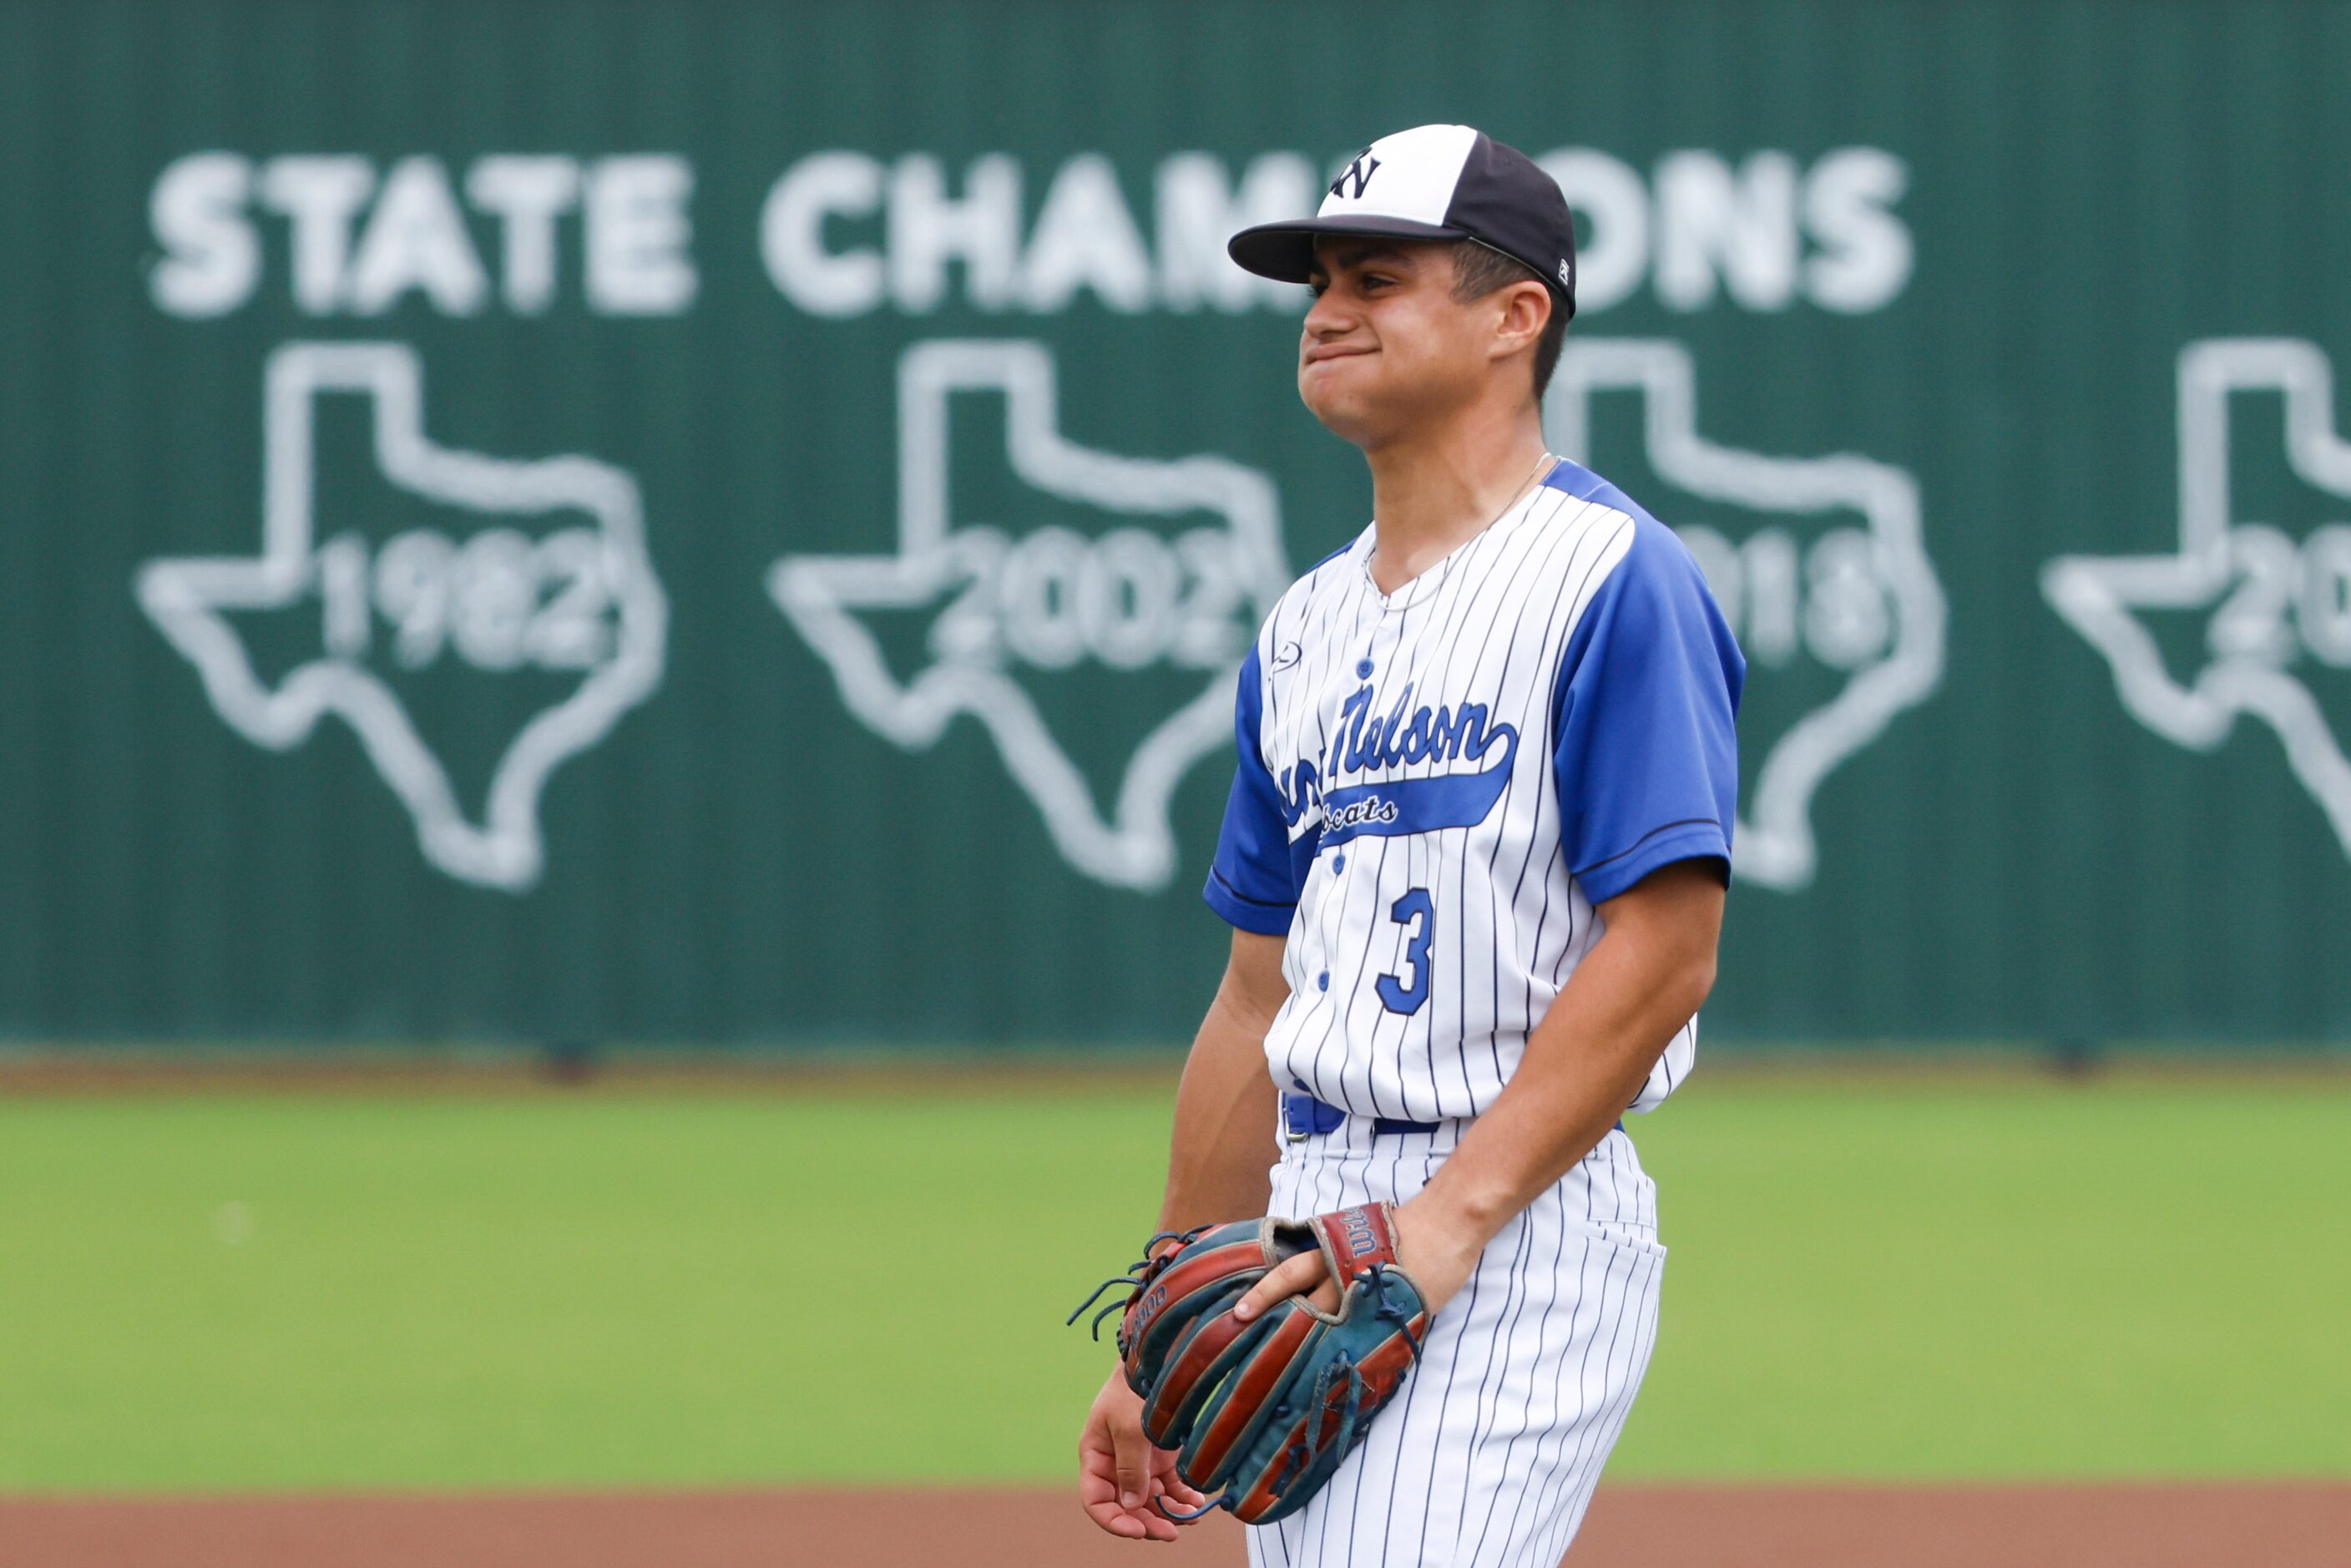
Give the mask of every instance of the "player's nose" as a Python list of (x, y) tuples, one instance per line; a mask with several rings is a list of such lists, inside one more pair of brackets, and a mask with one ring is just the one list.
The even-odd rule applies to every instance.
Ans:
[(1307, 343), (1332, 340), (1343, 335), (1357, 324), (1358, 317), (1347, 305), (1339, 290), (1327, 288), (1314, 298), (1304, 319), (1302, 331)]

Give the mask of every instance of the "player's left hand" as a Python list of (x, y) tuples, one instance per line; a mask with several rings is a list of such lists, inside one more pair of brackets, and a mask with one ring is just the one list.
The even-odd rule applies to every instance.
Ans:
[[(1465, 1284), (1485, 1243), (1464, 1227), (1449, 1224), (1426, 1208), (1417, 1197), (1395, 1207), (1395, 1224), (1397, 1261), (1418, 1289), (1431, 1315)], [(1271, 1270), (1244, 1295), (1233, 1311), (1244, 1322), (1292, 1295), (1305, 1295), (1312, 1305), (1326, 1312), (1336, 1311), (1342, 1295), (1322, 1252), (1318, 1249), (1298, 1253)]]

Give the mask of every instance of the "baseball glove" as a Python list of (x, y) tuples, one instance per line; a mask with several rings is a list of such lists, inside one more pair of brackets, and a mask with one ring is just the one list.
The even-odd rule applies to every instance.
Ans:
[[(1117, 1337), (1126, 1383), (1144, 1398), (1143, 1429), (1156, 1446), (1178, 1450), (1177, 1473), (1213, 1500), (1185, 1519), (1219, 1505), (1250, 1525), (1270, 1522), (1303, 1508), (1367, 1432), (1370, 1421), (1395, 1394), (1419, 1351), (1431, 1316), (1418, 1288), (1395, 1262), (1392, 1207), (1377, 1202), (1301, 1220), (1268, 1218), (1153, 1238), (1143, 1261), (1096, 1291), (1127, 1283), (1130, 1292), (1096, 1313), (1095, 1329), (1111, 1311), (1124, 1311)], [(1336, 1312), (1327, 1313), (1292, 1294), (1245, 1324), (1231, 1311), (1249, 1289), (1282, 1260), (1319, 1246), (1343, 1294)], [(1153, 1260), (1148, 1249), (1170, 1238), (1181, 1245)]]

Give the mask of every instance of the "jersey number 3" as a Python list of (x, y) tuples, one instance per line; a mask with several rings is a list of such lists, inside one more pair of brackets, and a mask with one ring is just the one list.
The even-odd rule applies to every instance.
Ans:
[(1409, 928), (1401, 960), (1409, 980), (1394, 974), (1382, 974), (1376, 978), (1375, 990), (1384, 1007), (1392, 1012), (1407, 1015), (1416, 1013), (1427, 999), (1430, 988), (1434, 918), (1431, 896), (1426, 888), (1413, 888), (1403, 894), (1391, 905), (1390, 919)]

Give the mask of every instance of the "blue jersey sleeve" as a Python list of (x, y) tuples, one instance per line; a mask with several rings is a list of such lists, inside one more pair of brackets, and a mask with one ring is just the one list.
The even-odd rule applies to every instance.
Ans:
[(1264, 762), (1259, 731), (1262, 715), (1262, 682), (1259, 654), (1253, 644), (1239, 672), (1236, 723), (1238, 760), (1204, 897), (1216, 912), (1236, 927), (1259, 935), (1286, 936), (1315, 852), (1318, 835), (1309, 833), (1292, 845), (1274, 779)]
[(1587, 607), (1563, 652), (1554, 702), (1554, 758), (1563, 855), (1588, 899), (1596, 904), (1616, 896), (1664, 865), (1690, 858), (1716, 861), (1727, 881), (1739, 776), (1734, 723), (1746, 667), (1734, 638), (1687, 549), (1662, 524), (1640, 515), (1631, 548)]

